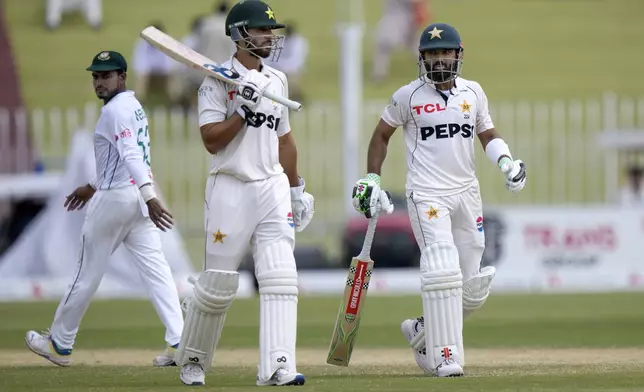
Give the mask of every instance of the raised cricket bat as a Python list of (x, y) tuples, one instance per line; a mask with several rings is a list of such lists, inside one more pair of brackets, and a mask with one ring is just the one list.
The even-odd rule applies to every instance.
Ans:
[(327, 358), (327, 364), (348, 367), (356, 339), (362, 313), (374, 264), (370, 257), (370, 252), (375, 232), (380, 207), (378, 207), (376, 214), (369, 219), (368, 227), (360, 254), (352, 259), (345, 285), (344, 296), (341, 302)]
[[(206, 75), (210, 76), (231, 84), (238, 85), (242, 77), (237, 71), (221, 67), (205, 56), (199, 53), (168, 35), (152, 26), (147, 26), (140, 34), (141, 37), (163, 53), (177, 61), (194, 69), (201, 71)], [(298, 111), (302, 108), (302, 104), (284, 97), (265, 90), (264, 96), (293, 110)]]

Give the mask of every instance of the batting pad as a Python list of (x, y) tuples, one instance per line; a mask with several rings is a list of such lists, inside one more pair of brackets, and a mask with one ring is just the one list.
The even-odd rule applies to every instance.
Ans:
[(267, 381), (279, 367), (292, 371), (296, 371), (295, 347), (296, 342), (298, 288), (298, 279), (292, 247), (287, 241), (279, 241), (265, 247), (258, 255), (256, 262), (256, 271), (260, 297), (260, 353), (258, 375), (259, 381)]
[(175, 355), (175, 362), (180, 366), (190, 362), (200, 364), (206, 369), (211, 366), (215, 351), (224, 325), (226, 314), (236, 295), (239, 283), (239, 272), (225, 271), (209, 269), (201, 273), (197, 280), (188, 279), (194, 285), (193, 295), (189, 300), (184, 302), (186, 310), (185, 322), (181, 340)]
[(422, 298), (425, 326), (425, 341), (428, 360), (431, 368), (435, 369), (446, 359), (455, 359), (460, 365), (462, 354), (462, 275), (460, 270), (458, 253), (454, 244), (446, 242), (439, 242), (427, 246), (421, 255), (421, 284)]
[(479, 273), (463, 283), (463, 318), (467, 317), (473, 312), (483, 306), (489, 295), (493, 278), (494, 278), (496, 270), (494, 266), (488, 266), (481, 269)]

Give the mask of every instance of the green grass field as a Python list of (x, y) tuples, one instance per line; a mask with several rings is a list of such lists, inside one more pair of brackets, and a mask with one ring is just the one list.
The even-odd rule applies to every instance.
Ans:
[[(345, 390), (396, 391), (421, 391), (445, 387), (452, 391), (638, 391), (644, 383), (644, 335), (640, 330), (644, 324), (643, 293), (570, 295), (492, 295), (483, 309), (465, 321), (466, 377), (460, 379), (440, 380), (425, 377), (415, 364), (412, 354), (398, 328), (402, 319), (419, 315), (420, 298), (369, 296), (351, 365), (347, 368), (338, 368), (324, 363), (339, 301), (335, 296), (321, 298), (301, 297), (299, 305), (298, 348), (298, 369), (307, 375), (307, 384), (300, 390), (321, 392)], [(60, 368), (29, 352), (23, 341), (25, 330), (46, 328), (50, 324), (56, 303), (28, 303), (0, 304), (0, 315), (3, 321), (0, 327), (0, 391), (183, 391), (176, 368), (156, 369), (151, 366), (151, 360), (163, 347), (163, 331), (150, 304), (136, 301), (98, 301), (92, 304), (81, 326), (74, 352), (75, 364), (69, 368)], [(229, 313), (214, 367), (210, 372), (205, 390), (242, 391), (254, 389), (257, 355), (259, 301), (253, 299), (237, 299)]]

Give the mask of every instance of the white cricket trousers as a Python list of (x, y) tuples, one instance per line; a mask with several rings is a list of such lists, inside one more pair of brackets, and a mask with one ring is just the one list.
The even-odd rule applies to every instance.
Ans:
[(143, 212), (144, 203), (135, 185), (123, 188), (97, 191), (87, 206), (87, 211), (81, 234), (81, 247), (77, 265), (71, 282), (57, 309), (51, 329), (51, 336), (58, 346), (65, 349), (72, 349), (82, 319), (97, 289), (106, 270), (111, 255), (122, 243), (131, 254), (147, 292), (157, 313), (166, 329), (165, 340), (169, 346), (179, 343), (183, 325), (183, 318), (176, 286), (169, 266), (162, 251), (159, 230)]
[(421, 252), (430, 245), (439, 242), (448, 242), (454, 244), (458, 250), (460, 266), (464, 282), (479, 272), (482, 257), (485, 245), (485, 238), (483, 228), (483, 221), (482, 204), (478, 182), (476, 181), (470, 187), (459, 193), (448, 196), (430, 196), (417, 191), (411, 192), (408, 197), (408, 209), (411, 225)]
[(206, 197), (204, 223), (207, 235), (206, 243), (205, 268), (237, 271), (247, 251), (251, 249), (255, 260), (259, 260), (259, 253), (263, 252), (267, 245), (279, 243), (287, 245), (292, 255), (295, 243), (289, 184), (287, 176), (283, 174), (259, 181), (243, 182), (233, 176), (219, 173), (208, 177), (206, 188)]

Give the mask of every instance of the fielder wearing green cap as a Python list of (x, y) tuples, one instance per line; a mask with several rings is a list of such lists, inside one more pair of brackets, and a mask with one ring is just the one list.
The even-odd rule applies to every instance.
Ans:
[(374, 216), (379, 210), (389, 214), (393, 209), (387, 192), (383, 191), (380, 175), (390, 138), (399, 127), (403, 128), (407, 157), (406, 193), (408, 214), (420, 251), (420, 275), (423, 316), (405, 320), (400, 324), (403, 335), (411, 347), (418, 365), (429, 375), (441, 377), (463, 376), (465, 360), (463, 344), (463, 318), (482, 307), (488, 297), (496, 269), (492, 266), (480, 269), (485, 242), (481, 196), (474, 163), (475, 139), (479, 140), (487, 156), (500, 170), (507, 189), (514, 193), (521, 191), (526, 183), (526, 169), (522, 161), (513, 158), (509, 148), (495, 129), (488, 107), (488, 98), (479, 83), (461, 77), (464, 55), (464, 47), (459, 32), (447, 23), (434, 23), (424, 28), (419, 41), (418, 77), (396, 91), (385, 108), (371, 138), (367, 158), (367, 175), (356, 183), (351, 199), (356, 210), (368, 217)]
[(101, 99), (106, 103), (110, 101), (114, 96), (122, 92), (126, 91), (127, 63), (124, 57), (119, 53), (115, 51), (101, 51), (95, 55), (90, 66), (85, 69), (92, 73), (94, 89), (99, 99)]
[(175, 357), (176, 364), (180, 366), (179, 377), (185, 385), (204, 385), (216, 353), (228, 310), (234, 300), (240, 283), (238, 270), (246, 254), (252, 253), (259, 292), (259, 353), (256, 382), (257, 386), (303, 385), (306, 377), (297, 371), (295, 350), (296, 342), (298, 293), (297, 268), (294, 257), (295, 233), (305, 229), (314, 216), (314, 197), (305, 190), (305, 181), (298, 175), (296, 146), (291, 130), (288, 108), (263, 96), (265, 92), (288, 97), (288, 81), (286, 75), (262, 61), (270, 56), (279, 57), (283, 36), (275, 35), (275, 30), (283, 28), (274, 10), (263, 1), (248, 0), (239, 2), (232, 6), (227, 16), (223, 32), (233, 40), (237, 48), (233, 56), (215, 69), (237, 79), (240, 85), (235, 86), (209, 76), (204, 79), (198, 92), (198, 121), (204, 149), (212, 155), (211, 168), (207, 178), (204, 214), (206, 236), (204, 269), (195, 281), (195, 294), (185, 302), (185, 325)]
[(66, 198), (64, 205), (68, 211), (81, 210), (87, 205), (83, 226), (79, 230), (82, 234), (78, 249), (72, 252), (79, 255), (78, 266), (70, 280), (71, 284), (60, 302), (48, 332), (28, 331), (25, 338), (26, 344), (32, 352), (60, 366), (66, 367), (72, 365), (72, 352), (82, 319), (98, 287), (115, 250), (121, 246), (140, 272), (141, 280), (160, 319), (165, 327), (165, 352), (152, 361), (155, 366), (174, 366), (173, 352), (179, 343), (184, 323), (177, 290), (171, 270), (162, 250), (160, 230), (170, 230), (173, 224), (171, 215), (156, 196), (150, 164), (151, 156), (150, 132), (146, 114), (133, 92), (126, 88), (127, 63), (121, 54), (114, 51), (102, 51), (95, 55), (90, 66), (85, 68), (92, 73), (93, 85), (97, 95), (104, 103), (92, 136), (95, 161), (95, 175), (90, 182), (75, 189)]

